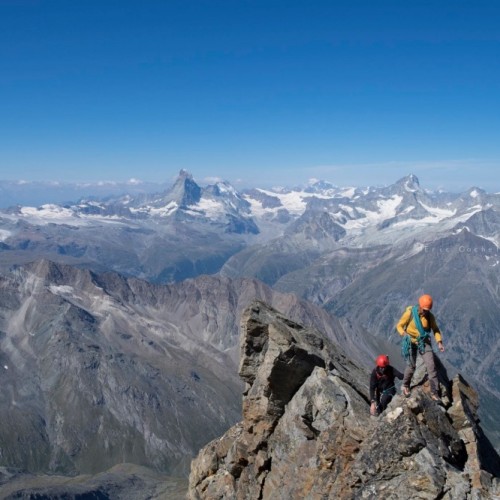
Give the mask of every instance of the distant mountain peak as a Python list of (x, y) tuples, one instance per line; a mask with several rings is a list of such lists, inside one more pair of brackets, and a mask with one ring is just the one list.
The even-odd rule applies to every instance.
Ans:
[(406, 190), (411, 192), (420, 191), (421, 189), (419, 180), (417, 176), (413, 174), (410, 174), (406, 176), (397, 181), (396, 185), (403, 186)]
[(336, 186), (331, 183), (327, 181), (315, 179), (310, 179), (305, 190), (307, 192), (330, 191), (337, 189)]
[(178, 178), (186, 178), (193, 179), (193, 178), (192, 174), (188, 171), (184, 169), (182, 169), (179, 171)]
[(194, 180), (192, 174), (183, 169), (180, 171), (177, 179), (173, 186), (168, 193), (170, 201), (174, 201), (177, 202), (178, 206), (183, 208), (200, 202), (202, 190)]
[(483, 196), (487, 193), (482, 189), (477, 187), (471, 187), (467, 192), (470, 197), (475, 198), (482, 196)]

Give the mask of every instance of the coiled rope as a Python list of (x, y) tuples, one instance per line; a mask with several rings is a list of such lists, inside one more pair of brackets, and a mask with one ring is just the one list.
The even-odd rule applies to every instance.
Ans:
[[(425, 352), (425, 347), (430, 336), (430, 329), (424, 330), (422, 323), (418, 314), (418, 310), (417, 306), (412, 306), (412, 313), (413, 319), (417, 328), (419, 332), (417, 339), (417, 344), (419, 352), (422, 354)], [(403, 338), (401, 346), (401, 352), (402, 356), (406, 361), (410, 361), (410, 357), (412, 344), (410, 335), (406, 334)]]

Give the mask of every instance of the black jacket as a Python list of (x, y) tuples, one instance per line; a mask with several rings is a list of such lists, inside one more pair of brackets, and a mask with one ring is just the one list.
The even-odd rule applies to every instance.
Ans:
[(403, 378), (403, 374), (390, 365), (386, 367), (383, 373), (378, 367), (374, 368), (370, 377), (370, 401), (377, 401), (383, 393), (388, 394), (395, 394), (395, 378), (402, 380)]

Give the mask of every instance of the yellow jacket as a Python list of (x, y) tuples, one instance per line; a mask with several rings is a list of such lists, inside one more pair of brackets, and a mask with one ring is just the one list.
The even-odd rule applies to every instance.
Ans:
[[(417, 343), (418, 341), (419, 332), (412, 315), (412, 306), (408, 306), (399, 321), (396, 327), (398, 332), (402, 336), (406, 333), (410, 335), (411, 341), (413, 343)], [(424, 330), (431, 328), (434, 334), (436, 342), (441, 342), (442, 338), (441, 333), (437, 325), (434, 315), (429, 312), (429, 320), (422, 315), (419, 316)]]

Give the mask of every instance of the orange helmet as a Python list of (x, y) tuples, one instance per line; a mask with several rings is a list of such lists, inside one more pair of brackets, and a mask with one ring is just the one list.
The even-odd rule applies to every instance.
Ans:
[(386, 355), (379, 355), (376, 360), (376, 366), (379, 367), (387, 367), (389, 364), (389, 357)]
[(433, 301), (432, 297), (427, 294), (423, 294), (419, 299), (419, 306), (423, 309), (428, 309), (428, 310), (432, 309)]

